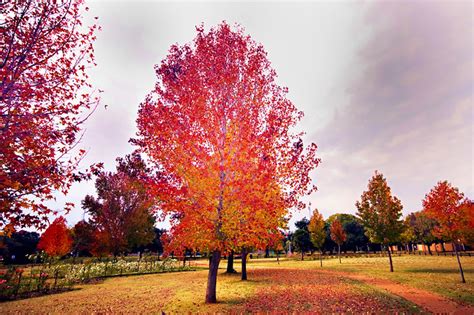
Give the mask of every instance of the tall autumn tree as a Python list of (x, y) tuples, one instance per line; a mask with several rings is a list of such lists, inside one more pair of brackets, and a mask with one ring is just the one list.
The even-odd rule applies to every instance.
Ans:
[(166, 176), (166, 180), (157, 191), (163, 213), (171, 216), (170, 237), (186, 248), (210, 252), (211, 257), (206, 294), (206, 303), (216, 303), (217, 270), (223, 252), (230, 249), (265, 248), (278, 230), (282, 218), (289, 208), (303, 209), (305, 205), (299, 201), (300, 197), (314, 190), (309, 173), (320, 161), (315, 157), (316, 144), (311, 144), (306, 149), (300, 135), (291, 131), (303, 115), (286, 97), (287, 89), (279, 86), (275, 83), (276, 73), (272, 68), (262, 45), (256, 43), (238, 27), (233, 30), (226, 22), (205, 32), (203, 27), (197, 27), (197, 36), (191, 44), (172, 46), (167, 57), (155, 68), (158, 79), (155, 88), (140, 106), (137, 122), (139, 131), (137, 139), (132, 140), (156, 163)]
[(460, 192), (458, 188), (453, 186), (447, 181), (441, 181), (426, 195), (423, 201), (423, 207), (426, 215), (436, 220), (439, 225), (435, 227), (434, 233), (444, 240), (452, 242), (456, 255), (462, 282), (465, 283), (465, 279), (458, 251), (457, 246), (465, 236), (464, 232), (470, 230), (472, 215), (465, 211), (470, 208), (471, 209), (466, 211), (472, 211), (472, 207), (467, 206), (473, 204), (469, 200), (464, 198), (464, 194)]
[(317, 209), (314, 209), (313, 213), (310, 219), (308, 226), (308, 230), (310, 235), (310, 239), (314, 246), (316, 248), (320, 250), (320, 264), (322, 268), (322, 261), (323, 247), (326, 237), (325, 222), (322, 215), (318, 211)]
[(49, 256), (54, 257), (61, 257), (69, 253), (72, 248), (73, 240), (71, 236), (71, 232), (67, 227), (65, 218), (61, 216), (61, 217), (56, 218), (41, 236), (37, 248), (40, 250), (44, 250)]
[(330, 227), (330, 234), (331, 238), (338, 246), (338, 255), (340, 263), (341, 263), (340, 249), (342, 244), (346, 241), (346, 234), (340, 221), (338, 220), (334, 220), (336, 221), (333, 221)]
[(34, 226), (42, 229), (47, 221), (47, 216), (56, 213), (47, 207), (46, 201), (52, 199), (55, 191), (67, 192), (72, 180), (78, 178), (74, 172), (79, 161), (85, 153), (82, 149), (76, 154), (71, 150), (77, 145), (83, 123), (91, 113), (91, 109), (97, 102), (97, 98), (91, 95), (91, 87), (88, 81), (87, 69), (94, 65), (94, 50), (92, 44), (95, 39), (96, 24), (85, 28), (81, 14), (84, 8), (84, 0), (44, 1), (24, 0), (26, 1), (2, 1), (0, 8), (1, 23), (0, 50), (0, 166), (0, 229), (13, 229), (19, 226)]
[(389, 246), (398, 240), (403, 230), (403, 223), (401, 220), (403, 206), (398, 198), (392, 195), (391, 190), (382, 174), (376, 171), (374, 175), (369, 182), (367, 191), (363, 192), (361, 196), (361, 200), (356, 202), (357, 214), (361, 220), (366, 230), (366, 234), (372, 243), (378, 243), (386, 246), (390, 264), (390, 272), (393, 272), (393, 265), (391, 253)]
[(157, 205), (156, 199), (148, 188), (148, 183), (153, 180), (153, 174), (137, 152), (122, 158), (117, 158), (117, 172), (100, 172), (96, 181), (97, 198), (87, 195), (81, 204), (90, 216), (90, 220), (95, 228), (95, 245), (93, 251), (96, 255), (110, 253), (117, 255), (128, 251), (133, 248), (151, 243), (155, 237), (154, 226), (155, 221), (153, 215)]

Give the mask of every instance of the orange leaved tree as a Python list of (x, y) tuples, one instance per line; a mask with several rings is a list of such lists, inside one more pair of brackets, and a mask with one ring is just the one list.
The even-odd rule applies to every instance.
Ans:
[(336, 219), (331, 225), (330, 228), (330, 234), (331, 238), (338, 246), (338, 256), (341, 264), (340, 248), (342, 244), (346, 241), (346, 234), (340, 221)]
[(56, 218), (53, 222), (45, 231), (41, 236), (40, 240), (37, 246), (38, 250), (44, 250), (49, 256), (54, 257), (59, 257), (63, 256), (67, 254), (71, 251), (72, 247), (73, 240), (71, 236), (71, 232), (66, 225), (66, 221), (64, 217), (60, 217)]
[(276, 75), (262, 46), (256, 43), (238, 27), (234, 30), (225, 22), (205, 33), (203, 27), (197, 27), (197, 36), (192, 43), (181, 46), (173, 45), (167, 57), (156, 68), (158, 81), (154, 89), (140, 106), (138, 120), (138, 138), (132, 140), (154, 161), (164, 175), (156, 190), (160, 201), (159, 208), (171, 218), (170, 243), (182, 249), (198, 250), (210, 253), (210, 264), (205, 302), (211, 303), (216, 302), (217, 269), (223, 252), (234, 249), (264, 248), (279, 230), (284, 215), (289, 208), (305, 208), (299, 199), (302, 195), (310, 193), (315, 189), (308, 173), (315, 168), (319, 161), (315, 156), (316, 145), (312, 144), (305, 149), (300, 134), (296, 134), (290, 130), (303, 116), (286, 97), (287, 89), (275, 84)]
[(464, 194), (460, 192), (458, 188), (454, 187), (447, 181), (440, 181), (425, 197), (423, 201), (423, 210), (429, 216), (436, 220), (438, 224), (434, 229), (434, 234), (446, 241), (451, 241), (455, 250), (460, 272), (462, 282), (465, 283), (464, 275), (461, 263), (457, 249), (457, 245), (465, 238), (472, 225), (473, 210), (472, 206), (472, 202), (464, 198)]
[(313, 213), (310, 219), (308, 226), (308, 230), (310, 235), (310, 239), (314, 246), (315, 247), (320, 250), (320, 264), (322, 268), (322, 261), (323, 247), (326, 237), (325, 222), (322, 215), (318, 211), (317, 209), (314, 209)]
[[(90, 114), (91, 106), (97, 104), (97, 98), (91, 95), (91, 87), (88, 81), (87, 69), (94, 65), (94, 50), (92, 44), (95, 39), (96, 24), (88, 27), (82, 25), (83, 21), (81, 13), (84, 9), (84, 0), (46, 1), (2, 1), (0, 5), (1, 27), (0, 50), (0, 229), (12, 230), (19, 226), (45, 227), (48, 215), (56, 213), (46, 205), (45, 201), (52, 199), (54, 191), (67, 191), (73, 179), (79, 179), (75, 173), (77, 164), (86, 151), (81, 150), (75, 156), (72, 151), (79, 141), (83, 123)], [(72, 204), (67, 204), (67, 211)]]

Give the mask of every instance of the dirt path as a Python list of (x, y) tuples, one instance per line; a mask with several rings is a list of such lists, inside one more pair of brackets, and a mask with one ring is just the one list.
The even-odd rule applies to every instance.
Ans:
[(424, 290), (403, 285), (389, 280), (377, 278), (373, 278), (369, 276), (344, 272), (325, 270), (319, 270), (322, 272), (330, 274), (360, 281), (385, 290), (391, 293), (399, 296), (416, 304), (425, 310), (432, 313), (438, 314), (442, 313), (457, 314), (474, 314), (474, 307), (458, 304), (440, 295)]

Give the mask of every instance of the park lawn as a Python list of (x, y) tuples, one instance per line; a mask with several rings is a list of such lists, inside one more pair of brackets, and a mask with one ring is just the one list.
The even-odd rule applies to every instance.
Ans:
[(204, 299), (207, 276), (207, 270), (110, 278), (98, 283), (78, 286), (76, 290), (69, 292), (15, 301), (5, 302), (0, 305), (3, 313), (103, 313), (118, 312), (122, 313), (199, 312), (213, 313), (220, 312), (266, 312), (270, 311), (297, 312), (305, 311), (326, 312), (392, 312), (396, 311), (411, 312), (420, 311), (415, 305), (401, 298), (389, 294), (365, 284), (337, 276), (328, 276), (316, 270), (308, 270), (307, 263), (287, 262), (297, 267), (284, 268), (284, 266), (268, 261), (251, 261), (248, 274), (249, 281), (240, 281), (240, 274), (224, 275), (225, 260), (221, 265), (221, 271), (218, 277), (218, 289), (217, 294), (219, 303), (212, 305), (204, 304)]
[[(455, 301), (466, 304), (474, 305), (474, 257), (461, 257), (461, 262), (463, 267), (466, 283), (461, 283), (461, 280), (456, 257), (448, 256), (422, 256), (408, 255), (397, 256), (393, 256), (394, 273), (389, 273), (389, 262), (388, 257), (371, 257), (349, 258), (342, 258), (342, 265), (337, 258), (323, 259), (323, 268), (336, 271), (359, 273), (372, 277), (392, 280), (392, 281), (437, 293)], [(300, 268), (316, 269), (320, 268), (320, 264), (319, 260), (310, 260), (306, 259), (305, 261), (291, 260), (282, 260), (278, 267), (283, 268), (295, 267)], [(276, 265), (275, 259), (260, 259), (255, 261), (255, 264), (265, 268)]]

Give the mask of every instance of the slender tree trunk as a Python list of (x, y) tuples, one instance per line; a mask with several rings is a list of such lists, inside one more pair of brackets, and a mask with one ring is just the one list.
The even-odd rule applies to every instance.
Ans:
[(388, 256), (389, 256), (390, 268), (390, 272), (391, 272), (395, 271), (393, 269), (393, 265), (391, 253), (390, 248), (391, 247), (387, 246)]
[(431, 244), (428, 244), (427, 247), (428, 247), (428, 251), (429, 255), (432, 255), (432, 252), (430, 246), (431, 248)]
[(246, 267), (247, 263), (247, 249), (243, 247), (241, 255), (242, 259), (242, 269), (241, 280), (247, 280), (247, 271)]
[(340, 244), (338, 244), (338, 251), (339, 261), (341, 265), (341, 259), (340, 248)]
[(216, 295), (216, 289), (218, 269), (221, 257), (221, 252), (216, 250), (217, 251), (213, 251), (211, 257), (210, 256), (209, 269), (207, 287), (206, 294), (206, 298), (205, 302), (208, 303), (215, 303), (217, 302)]
[(301, 254), (301, 259), (303, 262), (304, 258), (304, 252), (302, 249)]
[(236, 273), (236, 270), (234, 268), (234, 251), (232, 250), (229, 255), (227, 261), (227, 268), (226, 273)]
[(452, 244), (454, 248), (456, 255), (458, 263), (461, 276), (462, 282), (462, 283), (466, 283), (463, 270), (462, 267), (459, 255), (456, 244), (453, 242)]
[(280, 264), (279, 257), (279, 255), (280, 251), (278, 250), (277, 249), (276, 255), (278, 266)]
[(322, 260), (322, 255), (323, 253), (321, 249), (320, 254), (320, 266), (323, 267)]

